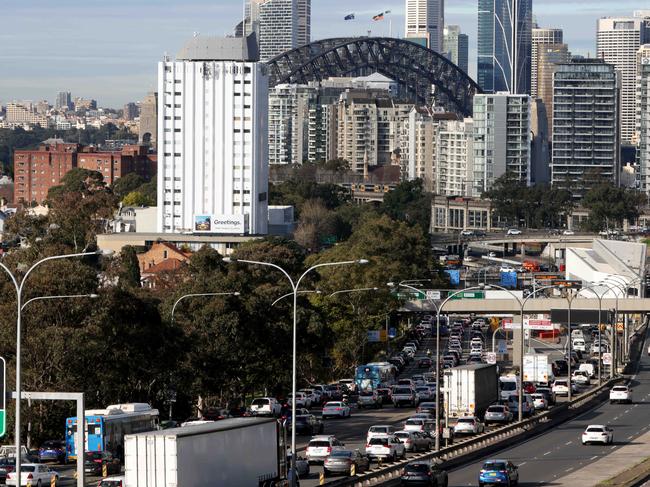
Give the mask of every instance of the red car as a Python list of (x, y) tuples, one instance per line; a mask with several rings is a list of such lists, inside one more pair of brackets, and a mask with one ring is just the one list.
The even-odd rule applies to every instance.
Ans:
[(536, 388), (534, 384), (531, 382), (524, 381), (523, 385), (525, 393), (531, 394), (536, 392)]

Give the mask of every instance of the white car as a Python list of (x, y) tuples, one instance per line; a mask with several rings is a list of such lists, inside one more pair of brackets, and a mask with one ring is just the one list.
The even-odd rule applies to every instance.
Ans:
[(588, 372), (587, 372), (583, 370), (577, 370), (573, 372), (572, 376), (572, 380), (574, 383), (586, 386), (590, 385), (590, 378)]
[(415, 431), (424, 432), (435, 431), (435, 422), (429, 419), (421, 417), (409, 417), (404, 423), (403, 429), (406, 431)]
[(507, 230), (506, 234), (509, 235), (521, 235), (523, 232), (520, 230), (516, 228), (511, 228)]
[(478, 434), (483, 433), (485, 428), (484, 424), (480, 422), (479, 418), (472, 416), (466, 416), (458, 418), (456, 425), (454, 427), (454, 434)]
[(351, 409), (345, 402), (339, 401), (331, 401), (326, 403), (323, 407), (322, 412), (322, 418), (324, 419), (328, 417), (338, 417), (342, 418), (346, 417), (350, 417), (351, 413)]
[(593, 343), (590, 349), (591, 356), (598, 355), (600, 351), (600, 353), (607, 353), (609, 349), (608, 345), (604, 343)]
[(373, 425), (368, 429), (366, 441), (368, 443), (372, 438), (380, 436), (390, 436), (394, 434), (397, 430), (396, 428), (390, 425)]
[(586, 429), (582, 434), (582, 444), (585, 445), (591, 443), (596, 443), (609, 444), (613, 443), (613, 430), (609, 427), (602, 425), (589, 425)]
[(430, 436), (417, 432), (404, 430), (396, 432), (395, 435), (405, 446), (406, 451), (411, 452), (426, 451), (431, 449), (432, 445), (432, 440)]
[(539, 393), (534, 393), (530, 395), (533, 399), (535, 410), (543, 410), (547, 408), (548, 406), (548, 402), (546, 398), (543, 394)]
[(345, 445), (338, 440), (332, 435), (320, 435), (312, 437), (305, 451), (305, 455), (309, 463), (323, 462), (326, 457), (330, 454), (333, 449), (341, 448)]
[(252, 402), (250, 406), (250, 410), (252, 414), (257, 415), (280, 416), (282, 406), (275, 398), (269, 397), (263, 397), (261, 398), (255, 398)]
[(615, 402), (620, 403), (625, 403), (632, 404), (633, 400), (632, 390), (627, 386), (623, 385), (615, 386), (610, 390), (609, 397), (610, 404)]
[(390, 462), (394, 461), (399, 458), (404, 458), (406, 454), (406, 446), (394, 435), (386, 435), (372, 438), (366, 445), (366, 453), (370, 459), (384, 459)]
[(499, 270), (500, 273), (507, 273), (516, 272), (515, 268), (514, 267), (506, 266), (501, 266)]
[[(295, 399), (296, 407), (307, 408), (311, 408), (311, 401), (309, 397), (303, 392), (296, 392), (296, 397)], [(292, 405), (292, 399), (293, 395), (289, 394), (287, 397), (287, 403)]]
[(576, 338), (572, 342), (572, 349), (576, 351), (586, 352), (586, 345), (584, 340)]
[(40, 485), (44, 486), (50, 484), (53, 476), (56, 480), (54, 481), (58, 483), (58, 473), (52, 470), (46, 465), (42, 464), (29, 463), (21, 465), (20, 485), (17, 483), (18, 479), (18, 474), (15, 472), (7, 473), (6, 485), (11, 486), (24, 486), (31, 485), (35, 486)]
[(569, 229), (563, 231), (563, 235), (569, 235), (567, 236), (574, 235), (575, 235), (575, 232), (571, 230), (567, 230)]
[(568, 396), (569, 390), (569, 385), (567, 380), (555, 380), (551, 388), (553, 393), (557, 396)]
[(107, 477), (101, 480), (97, 486), (98, 487), (126, 487), (126, 483), (125, 476), (121, 475), (122, 476), (113, 476)]

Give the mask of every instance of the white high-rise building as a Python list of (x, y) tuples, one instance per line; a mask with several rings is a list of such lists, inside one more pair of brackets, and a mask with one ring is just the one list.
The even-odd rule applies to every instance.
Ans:
[(419, 43), (437, 52), (442, 53), (443, 49), (444, 11), (444, 0), (405, 0), (406, 4), (405, 23), (405, 36), (407, 40)]
[[(310, 4), (297, 0), (266, 0), (259, 3), (259, 38), (260, 60), (265, 61), (299, 46), (306, 36), (310, 35)], [(304, 14), (309, 13), (309, 19), (299, 20), (299, 3)], [(301, 39), (299, 35), (300, 30), (303, 34)]]
[(531, 170), (531, 143), (532, 139), (530, 99), (529, 95), (516, 95), (501, 92), (494, 94), (479, 94), (474, 97), (473, 113), (474, 121), (474, 153), (473, 196), (479, 197), (485, 191), (489, 190), (495, 180), (507, 172), (512, 174), (521, 181), (530, 184)]
[(188, 232), (236, 234), (266, 234), (268, 222), (268, 106), (268, 78), (266, 65), (257, 61), (257, 49), (253, 39), (194, 37), (180, 52), (175, 61), (166, 59), (158, 64), (158, 205), (157, 228), (162, 233)]
[(641, 44), (650, 41), (645, 39), (650, 28), (650, 18), (635, 17), (637, 18), (603, 18), (598, 20), (597, 43), (597, 56), (609, 64), (614, 66), (620, 77), (620, 112), (621, 142), (630, 143), (634, 135), (636, 110), (636, 56)]
[(443, 46), (444, 53), (447, 58), (467, 73), (468, 72), (469, 48), (469, 42), (467, 34), (461, 33), (459, 25), (449, 25), (444, 27), (443, 32), (444, 35)]
[(642, 45), (637, 54), (637, 81), (636, 128), (635, 141), (637, 145), (637, 165), (639, 173), (638, 178), (638, 189), (646, 193), (650, 193), (650, 44)]
[(559, 44), (563, 44), (563, 33), (562, 29), (552, 28), (543, 28), (533, 27), (531, 33), (532, 33), (531, 54), (531, 96), (534, 98), (538, 96), (538, 55), (540, 45)]
[(451, 196), (455, 195), (464, 196), (469, 196), (471, 192), (474, 167), (473, 132), (473, 121), (470, 117), (460, 121), (441, 121), (437, 132), (436, 153), (436, 194)]
[(310, 102), (317, 96), (317, 88), (312, 86), (285, 84), (281, 84), (270, 89), (269, 94), (269, 164), (301, 164), (308, 159), (308, 138)]

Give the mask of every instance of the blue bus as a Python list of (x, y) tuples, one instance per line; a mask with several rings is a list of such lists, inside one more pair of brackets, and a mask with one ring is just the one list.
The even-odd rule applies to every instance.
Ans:
[(376, 362), (358, 366), (355, 372), (355, 382), (358, 392), (373, 390), (381, 386), (390, 386), (394, 382), (396, 374), (396, 370), (395, 366), (387, 362)]
[[(86, 410), (86, 439), (85, 452), (92, 452), (108, 451), (121, 460), (124, 461), (124, 435), (155, 430), (159, 428), (159, 413), (157, 409), (152, 409), (150, 405), (142, 403), (128, 403), (124, 404), (109, 405), (106, 409)], [(76, 460), (78, 448), (76, 435), (77, 431), (77, 417), (68, 417), (66, 421), (66, 461)]]

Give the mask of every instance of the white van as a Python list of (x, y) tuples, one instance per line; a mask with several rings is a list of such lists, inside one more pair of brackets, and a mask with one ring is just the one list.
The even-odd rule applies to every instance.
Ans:
[(516, 376), (501, 376), (499, 380), (500, 399), (506, 401), (513, 395), (518, 395), (518, 381)]
[(595, 368), (593, 364), (591, 363), (581, 363), (578, 370), (586, 372), (589, 376), (592, 379), (595, 375)]
[(574, 338), (572, 341), (572, 349), (576, 351), (585, 352), (586, 352), (586, 345), (584, 340), (579, 338)]

